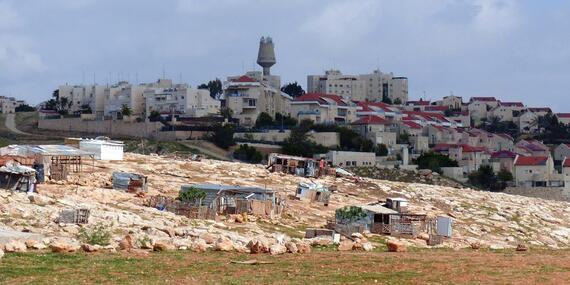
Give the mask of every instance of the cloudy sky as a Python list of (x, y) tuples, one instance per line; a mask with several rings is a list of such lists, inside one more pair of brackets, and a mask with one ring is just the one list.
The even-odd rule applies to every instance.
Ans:
[(409, 78), (411, 98), (435, 99), (453, 93), (460, 96), (496, 96), (504, 100), (523, 100), (529, 105), (550, 105), (558, 111), (570, 111), (570, 1), (460, 0), (282, 0), (48, 0), (0, 0), (0, 94), (16, 96), (34, 103), (47, 99), (57, 85), (115, 81), (119, 78), (134, 81), (152, 81), (162, 76), (163, 69), (168, 77), (195, 85), (214, 78), (240, 74), (253, 68), (261, 35), (271, 35), (276, 45), (277, 62), (271, 73), (281, 75), (284, 82), (297, 81), (306, 86), (306, 74), (319, 74), (333, 66), (347, 74), (368, 72), (376, 68)]

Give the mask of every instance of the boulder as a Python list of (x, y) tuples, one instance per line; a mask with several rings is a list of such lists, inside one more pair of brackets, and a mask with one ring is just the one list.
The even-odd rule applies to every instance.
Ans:
[(45, 196), (40, 195), (36, 194), (32, 194), (28, 196), (30, 203), (40, 206), (45, 206), (56, 203), (53, 200)]
[(164, 240), (159, 240), (161, 241), (156, 241), (153, 246), (153, 250), (156, 251), (168, 251), (175, 250), (175, 248), (173, 244), (168, 241)]
[(429, 234), (426, 233), (422, 233), (418, 235), (418, 238), (427, 242), (427, 240), (428, 242), (430, 238)]
[(529, 251), (527, 250), (529, 249), (527, 245), (523, 244), (518, 244), (516, 248), (516, 251), (523, 252)]
[(479, 250), (481, 247), (481, 243), (479, 242), (474, 242), (470, 244), (470, 247), (475, 250)]
[(133, 248), (133, 243), (131, 235), (126, 235), (119, 243), (119, 248), (122, 250), (129, 250)]
[(52, 242), (49, 246), (52, 252), (57, 253), (62, 253), (75, 252), (76, 250), (76, 248), (74, 246), (67, 242), (63, 241), (52, 241)]
[(269, 250), (271, 255), (278, 255), (283, 254), (287, 252), (287, 248), (284, 245), (280, 244), (275, 244), (271, 245)]
[(82, 244), (82, 246), (81, 247), (84, 252), (88, 252), (89, 253), (98, 251), (100, 248), (99, 246), (88, 244)]
[(370, 242), (364, 242), (366, 243), (362, 243), (361, 246), (364, 251), (371, 251), (375, 248), (374, 247)]
[(250, 251), (251, 254), (265, 253), (269, 252), (269, 246), (268, 242), (264, 239), (252, 239), (247, 245), (247, 247)]
[(219, 251), (233, 251), (234, 247), (232, 240), (222, 236), (214, 243), (214, 250)]
[(311, 245), (308, 243), (301, 241), (299, 242), (296, 243), (296, 244), (298, 251), (298, 253), (303, 254), (310, 253), (311, 251)]
[(216, 237), (213, 235), (209, 233), (205, 233), (199, 236), (201, 237), (199, 238), (203, 239), (206, 243), (207, 244), (214, 244), (216, 240)]
[(20, 241), (10, 241), (9, 243), (5, 244), (5, 249), (4, 247), (5, 252), (9, 253), (16, 252), (25, 252), (27, 251), (27, 247), (26, 244)]
[(171, 237), (171, 238), (176, 236), (176, 232), (174, 228), (168, 228), (164, 229), (160, 229), (161, 231), (165, 233), (170, 237)]
[(298, 249), (296, 244), (290, 241), (285, 243), (285, 247), (286, 247), (288, 252), (295, 254), (298, 252)]
[(402, 243), (392, 240), (391, 240), (387, 242), (387, 248), (389, 252), (405, 252), (407, 251), (407, 247)]
[(40, 242), (35, 240), (29, 239), (31, 240), (26, 240), (25, 244), (28, 249), (41, 250), (47, 248), (47, 246), (42, 242)]
[(204, 252), (207, 250), (208, 246), (206, 242), (203, 239), (199, 238), (198, 238), (191, 244), (190, 249), (194, 252)]
[(350, 240), (344, 240), (342, 241), (341, 241), (337, 249), (340, 251), (349, 251), (353, 249), (354, 242), (353, 242)]

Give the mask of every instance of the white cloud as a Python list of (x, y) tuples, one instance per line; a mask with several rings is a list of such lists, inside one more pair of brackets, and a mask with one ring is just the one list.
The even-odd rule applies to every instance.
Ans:
[(473, 23), (475, 30), (489, 35), (500, 35), (510, 31), (516, 27), (520, 22), (517, 2), (513, 0), (478, 0), (478, 12), (473, 21)]
[(4, 2), (0, 2), (0, 31), (8, 30), (17, 27), (22, 23), (21, 19), (18, 15), (18, 14), (8, 3)]

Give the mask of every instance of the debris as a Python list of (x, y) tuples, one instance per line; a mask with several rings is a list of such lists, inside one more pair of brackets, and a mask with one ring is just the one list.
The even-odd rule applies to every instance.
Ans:
[(88, 209), (77, 209), (75, 210), (65, 210), (61, 211), (59, 217), (57, 221), (58, 223), (79, 224), (87, 224), (90, 214), (90, 210)]
[(114, 172), (112, 175), (112, 181), (113, 189), (119, 190), (123, 190), (132, 193), (137, 193), (141, 191), (146, 192), (148, 191), (147, 186), (148, 181), (148, 177), (140, 174), (124, 172)]

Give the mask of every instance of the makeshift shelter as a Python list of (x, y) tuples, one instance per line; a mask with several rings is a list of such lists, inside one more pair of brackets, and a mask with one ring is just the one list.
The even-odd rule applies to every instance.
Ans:
[(301, 200), (305, 200), (311, 202), (318, 202), (322, 203), (327, 207), (329, 202), (331, 193), (328, 188), (321, 184), (317, 183), (310, 181), (312, 182), (301, 182), (298, 187), (295, 196)]
[(25, 166), (23, 166), (13, 161), (8, 161), (4, 163), (4, 165), (0, 166), (0, 188), (14, 191), (29, 192), (34, 192), (35, 179), (36, 171), (32, 168)]
[(180, 191), (190, 191), (191, 188), (205, 193), (205, 199), (203, 199), (203, 204), (215, 210), (221, 214), (234, 214), (247, 213), (255, 215), (266, 216), (277, 215), (281, 213), (284, 201), (279, 198), (274, 190), (260, 188), (256, 187), (238, 186), (223, 185), (217, 184), (196, 184), (192, 185), (183, 185)]
[[(94, 154), (90, 152), (80, 150), (71, 146), (61, 145), (11, 145), (0, 149), (0, 155), (20, 156), (34, 159), (34, 164), (41, 168), (43, 173), (51, 179), (54, 180), (65, 180), (69, 172), (82, 172), (84, 163), (89, 159), (93, 165), (94, 161)], [(43, 181), (43, 176), (38, 178), (38, 181)]]
[(147, 176), (142, 175), (140, 174), (124, 172), (114, 172), (112, 175), (112, 184), (114, 189), (123, 190), (129, 192), (136, 192), (140, 190), (146, 192), (148, 191), (147, 184), (148, 180)]
[(100, 138), (96, 139), (82, 139), (79, 143), (79, 149), (93, 153), (96, 159), (100, 160), (115, 161), (119, 161), (123, 160), (123, 153), (124, 143), (120, 141), (113, 141), (109, 139), (103, 139)]
[(309, 158), (300, 157), (284, 155), (275, 153), (271, 153), (268, 158), (268, 164), (267, 168), (272, 172), (280, 172), (306, 177), (318, 177), (318, 170), (317, 172), (318, 164), (315, 159)]

